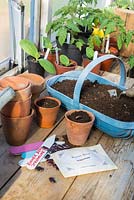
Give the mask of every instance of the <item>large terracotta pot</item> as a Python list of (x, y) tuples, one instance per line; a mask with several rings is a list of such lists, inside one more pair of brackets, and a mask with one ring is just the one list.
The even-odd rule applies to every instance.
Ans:
[(27, 100), (21, 101), (11, 101), (9, 102), (2, 108), (1, 113), (8, 117), (24, 117), (28, 115), (29, 115), (31, 106), (31, 96), (26, 99)]
[(79, 114), (80, 110), (70, 110), (65, 113), (66, 127), (67, 137), (69, 142), (74, 145), (79, 146), (84, 145), (84, 144), (86, 141), (88, 137), (92, 127), (95, 119), (94, 115), (90, 112), (89, 111), (81, 110), (83, 112), (87, 113), (88, 117), (89, 115), (89, 120), (86, 122), (81, 123), (74, 121), (70, 120), (69, 117), (71, 115), (76, 112), (78, 112), (78, 116), (79, 118)]
[[(59, 100), (55, 98), (51, 97), (48, 96), (48, 97), (39, 98), (34, 101), (35, 108), (36, 110), (36, 114), (37, 120), (39, 127), (46, 128), (51, 128), (54, 124), (56, 120), (59, 109), (61, 104), (60, 100)], [(46, 99), (52, 101), (56, 102), (56, 106), (55, 104), (54, 107), (46, 107), (42, 106), (42, 104)]]
[(71, 61), (71, 65), (67, 67), (60, 64), (57, 64), (55, 61), (55, 66), (57, 76), (59, 74), (62, 74), (69, 71), (75, 70), (75, 68), (77, 65), (77, 63), (75, 61), (71, 60), (69, 61)]
[(16, 145), (20, 145), (24, 144), (28, 137), (32, 120), (34, 114), (34, 110), (32, 109), (29, 115), (24, 117), (14, 118), (8, 117), (4, 115), (1, 112), (1, 118), (3, 130), (6, 140), (8, 144), (16, 146)]

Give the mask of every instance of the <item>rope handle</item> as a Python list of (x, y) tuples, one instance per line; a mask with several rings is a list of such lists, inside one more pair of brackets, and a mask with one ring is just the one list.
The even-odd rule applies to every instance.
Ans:
[(126, 79), (126, 72), (125, 67), (123, 61), (119, 58), (113, 55), (109, 54), (102, 56), (97, 58), (88, 64), (84, 70), (82, 72), (78, 78), (74, 89), (73, 100), (73, 104), (75, 108), (79, 108), (79, 104), (81, 89), (84, 82), (84, 81), (93, 68), (100, 63), (107, 60), (108, 59), (117, 59), (119, 60), (120, 68), (120, 80), (118, 84), (118, 85), (122, 87), (123, 86), (125, 85)]

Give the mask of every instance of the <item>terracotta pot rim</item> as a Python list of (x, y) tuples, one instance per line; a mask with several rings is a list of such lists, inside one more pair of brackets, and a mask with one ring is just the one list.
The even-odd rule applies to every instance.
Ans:
[[(1, 82), (1, 87), (3, 88), (8, 87), (12, 87), (14, 91), (18, 91), (23, 90), (27, 88), (29, 84), (29, 82), (26, 78), (22, 77), (21, 77), (18, 78), (18, 76), (6, 76), (8, 77), (4, 77), (4, 78), (0, 80)], [(19, 84), (20, 83), (19, 87), (16, 83), (17, 82)], [(20, 81), (19, 78), (21, 79)]]
[(68, 115), (73, 113), (74, 112), (80, 111), (85, 112), (91, 117), (91, 120), (88, 122), (86, 122), (82, 123), (73, 121), (74, 124), (82, 124), (80, 125), (84, 124), (83, 125), (90, 123), (93, 123), (95, 119), (95, 117), (93, 113), (89, 111), (81, 109), (80, 110), (76, 109), (72, 109), (67, 111), (66, 110), (65, 117), (66, 119), (71, 122), (72, 120), (71, 121), (68, 117)]
[(48, 96), (44, 96), (46, 97), (40, 97), (36, 99), (35, 98), (34, 105), (40, 108), (47, 109), (49, 108), (47, 108), (37, 105), (37, 102), (41, 101), (39, 100), (47, 99), (51, 99), (57, 102), (59, 104), (57, 106), (50, 108), (49, 109), (52, 109), (60, 106), (61, 105), (61, 101), (58, 99), (54, 97)]
[(75, 68), (77, 66), (77, 62), (71, 59), (68, 59), (71, 61), (72, 65), (73, 66), (66, 66), (59, 64), (58, 65), (56, 61), (55, 60), (55, 65), (59, 67), (59, 68), (63, 68), (67, 69), (70, 68), (68, 69)]
[[(34, 115), (34, 109), (31, 109), (30, 112), (30, 114), (26, 116), (22, 117), (10, 117), (5, 115), (1, 112), (0, 112), (3, 117), (7, 119), (10, 119), (15, 120), (20, 119), (20, 120), (28, 118)], [(18, 131), (19, 131), (19, 130), (18, 129)]]
[(22, 77), (23, 77), (27, 79), (31, 84), (31, 93), (34, 94), (42, 91), (45, 87), (45, 80), (42, 76), (37, 74), (31, 73), (25, 72), (27, 73), (20, 74), (17, 76)]

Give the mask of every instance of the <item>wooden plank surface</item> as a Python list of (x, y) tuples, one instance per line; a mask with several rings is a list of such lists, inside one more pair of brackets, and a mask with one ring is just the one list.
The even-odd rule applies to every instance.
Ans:
[[(0, 128), (0, 187), (1, 189), (8, 180), (9, 180), (10, 176), (16, 172), (20, 168), (17, 163), (20, 159), (21, 158), (17, 156), (15, 157), (9, 154), (8, 150), (10, 146), (10, 144), (9, 146), (5, 140), (5, 139), (2, 128)], [(31, 130), (30, 131), (28, 141), (27, 139), (26, 143), (30, 143), (44, 140), (52, 131), (58, 124), (63, 117), (65, 111), (63, 110), (65, 109), (60, 109), (60, 111), (59, 111), (56, 124), (51, 128), (47, 129), (39, 128), (36, 122), (36, 118), (33, 119), (33, 122), (31, 126)]]
[(103, 147), (109, 156), (114, 162), (117, 165), (118, 169), (116, 170), (105, 172), (90, 174), (84, 175), (86, 176), (81, 176), (77, 177), (77, 178), (65, 197), (64, 200), (75, 200), (79, 199), (80, 200), (86, 199), (90, 200), (101, 200), (99, 199), (108, 200), (122, 200), (120, 199), (128, 200), (132, 200), (134, 197), (134, 170), (133, 166), (134, 162), (134, 145), (133, 138), (129, 140), (118, 139), (114, 139), (104, 134), (100, 141), (99, 142)]
[[(9, 156), (8, 151), (9, 145), (5, 141), (5, 139), (2, 130), (0, 130), (0, 184), (1, 187), (0, 192), (0, 199), (5, 200), (25, 200), (29, 199), (36, 200), (42, 199), (49, 200), (62, 200), (60, 199), (69, 200), (101, 200), (99, 199), (108, 200), (130, 200), (134, 198), (134, 166), (133, 168), (134, 160), (134, 143), (133, 138), (128, 140), (118, 139), (113, 138), (101, 132), (97, 129), (92, 129), (92, 132), (85, 146), (90, 146), (100, 143), (104, 149), (113, 161), (114, 161), (118, 168), (117, 170), (110, 171), (84, 175), (76, 177), (65, 178), (61, 175), (60, 171), (56, 170), (53, 166), (48, 165), (48, 163), (41, 163), (45, 170), (41, 172), (34, 170), (31, 171), (25, 168), (20, 168), (17, 164), (18, 160), (21, 160), (20, 156)], [(27, 143), (44, 140), (48, 135), (52, 134), (56, 134), (57, 136), (61, 136), (66, 134), (65, 125), (65, 121), (63, 118), (65, 111), (61, 109), (58, 117), (57, 124), (51, 129), (42, 129), (38, 127), (35, 121), (32, 124), (29, 138), (27, 141)], [(104, 72), (103, 76), (111, 80), (116, 82), (118, 78), (118, 75), (115, 75), (115, 79), (109, 72)], [(49, 177), (55, 177), (56, 183), (49, 182)], [(129, 79), (128, 83), (129, 87), (134, 82)]]
[[(24, 200), (30, 199), (35, 200), (41, 199), (50, 200), (58, 200), (62, 199), (73, 183), (75, 179), (75, 177), (68, 178), (64, 178), (61, 174), (60, 171), (56, 170), (54, 167), (50, 166), (46, 163), (42, 163), (41, 166), (42, 166), (46, 169), (42, 172), (39, 172), (35, 170), (30, 171), (30, 170), (23, 168), (20, 169), (16, 174), (1, 191), (0, 195), (1, 199), (6, 200), (15, 200), (19, 199)], [(88, 141), (90, 141), (85, 145), (93, 145), (97, 143), (100, 139), (102, 137), (102, 133), (96, 129), (95, 130), (93, 129)], [(53, 133), (57, 135), (64, 135), (66, 134), (65, 125), (65, 121), (63, 120), (56, 128)], [(52, 183), (49, 181), (49, 177), (54, 177), (56, 181), (56, 183)]]

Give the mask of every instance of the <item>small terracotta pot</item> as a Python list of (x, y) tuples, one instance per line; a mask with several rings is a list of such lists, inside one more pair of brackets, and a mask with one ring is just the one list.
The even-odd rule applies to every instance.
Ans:
[(56, 63), (55, 61), (55, 65), (56, 73), (58, 76), (58, 74), (62, 74), (69, 71), (75, 70), (75, 68), (77, 65), (78, 64), (74, 61), (72, 60), (71, 59), (72, 65), (67, 67)]
[[(36, 114), (37, 120), (39, 127), (44, 128), (51, 128), (54, 124), (56, 120), (59, 109), (61, 104), (60, 100), (56, 99), (57, 98), (49, 97), (49, 96), (47, 97), (39, 98), (34, 101), (35, 108), (36, 110)], [(53, 100), (57, 102), (57, 105), (55, 107), (47, 108), (39, 106), (39, 103), (43, 100), (45, 99), (48, 99)]]
[(28, 116), (19, 118), (11, 118), (6, 116), (1, 113), (1, 118), (3, 130), (6, 140), (8, 144), (16, 146), (24, 144), (28, 137), (29, 132), (32, 120), (34, 114), (34, 110), (32, 109), (30, 114)]
[[(100, 70), (101, 64), (99, 64), (95, 66), (94, 69), (91, 70), (91, 72), (92, 72), (99, 75), (100, 74)], [(83, 63), (82, 64), (84, 68), (92, 61), (87, 58), (83, 58)]]
[(9, 117), (24, 117), (28, 115), (29, 115), (30, 111), (31, 103), (31, 96), (26, 99), (27, 100), (21, 101), (11, 101), (9, 102), (2, 108), (1, 113), (6, 116)]
[(31, 84), (28, 79), (27, 79), (23, 77), (13, 76), (9, 76), (11, 77), (6, 77), (0, 80), (0, 87), (4, 88), (7, 87), (12, 87), (12, 88), (15, 92), (15, 98), (14, 96), (13, 101), (20, 101), (25, 100), (29, 97), (31, 96)]
[(72, 114), (74, 112), (81, 111), (79, 110), (70, 110), (65, 113), (66, 127), (68, 141), (72, 144), (78, 146), (84, 145), (84, 144), (86, 141), (88, 137), (92, 127), (95, 119), (94, 115), (90, 112), (83, 110), (82, 111), (87, 113), (90, 119), (90, 121), (89, 122), (81, 123), (76, 122), (69, 119), (68, 116)]

